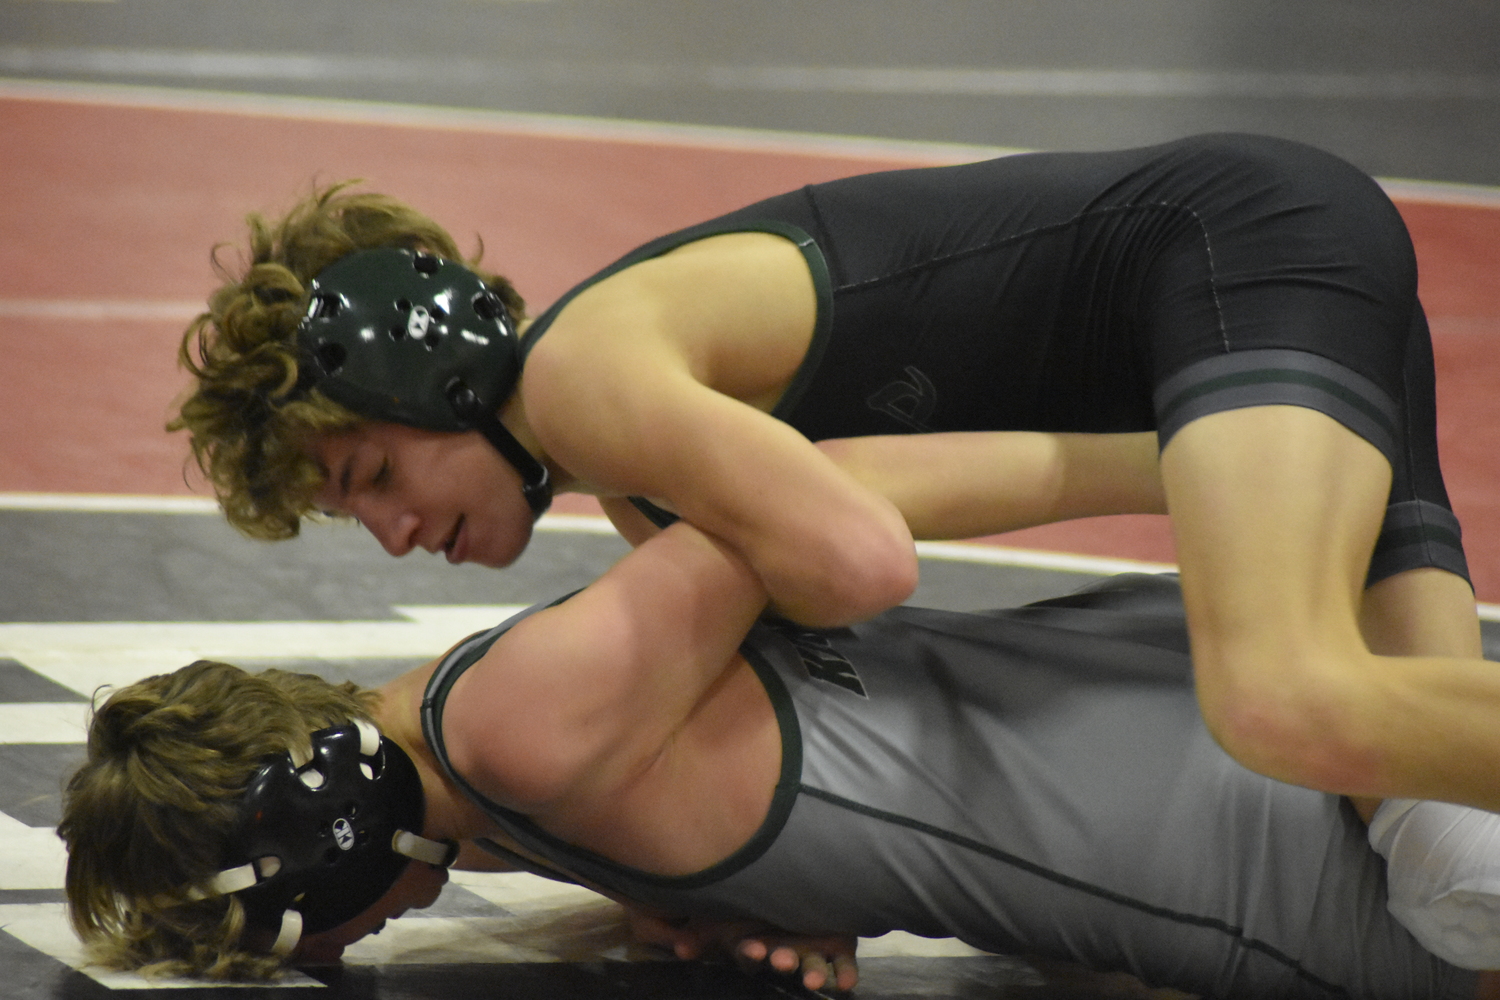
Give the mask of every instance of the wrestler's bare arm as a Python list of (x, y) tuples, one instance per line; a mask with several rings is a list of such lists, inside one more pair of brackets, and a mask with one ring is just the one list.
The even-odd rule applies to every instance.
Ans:
[[(1113, 514), (1165, 514), (1155, 432), (1108, 434), (1060, 434), (1033, 432), (954, 432), (825, 440), (817, 443), (819, 450), (863, 486), (891, 501), (904, 517), (914, 539), (967, 539), (1070, 519)], [(658, 530), (626, 498), (604, 497), (600, 505), (622, 535), (635, 546)]]
[(528, 357), (523, 395), (527, 419), (546, 452), (588, 488), (603, 494), (639, 495), (660, 501), (687, 520), (729, 543), (753, 565), (781, 612), (811, 625), (833, 625), (867, 617), (904, 600), (916, 584), (916, 562), (909, 532), (893, 504), (854, 481), (795, 430), (760, 409), (784, 385), (806, 348), (816, 307), (809, 278), (795, 247), (723, 244), (729, 261), (691, 254), (647, 262), (594, 286), (570, 303)]
[(660, 528), (642, 513), (626, 497), (608, 496), (598, 498), (601, 508), (621, 536), (632, 546), (638, 546), (659, 532)]
[(961, 539), (1069, 519), (1110, 514), (1167, 512), (1158, 467), (1156, 433), (1072, 434), (1026, 432), (956, 432), (919, 435), (879, 436), (822, 441), (817, 447), (859, 483), (892, 501), (905, 518), (915, 539)]
[[(490, 798), (597, 849), (609, 838), (630, 838), (633, 822), (644, 824), (632, 842), (641, 853), (672, 849), (644, 819), (651, 808), (634, 799), (644, 778), (668, 763), (675, 769), (661, 788), (675, 788), (678, 773), (695, 766), (696, 742), (684, 754), (669, 754), (668, 745), (688, 738), (685, 721), (727, 686), (738, 691), (735, 668), (737, 647), (764, 605), (764, 592), (754, 574), (722, 544), (684, 523), (667, 529), (628, 554), (596, 583), (559, 605), (533, 615), (507, 632), (455, 684), (444, 715), (445, 738), (454, 767)], [(708, 836), (682, 847), (685, 856), (733, 850), (763, 816), (748, 817), (742, 829), (721, 830), (723, 845)], [(762, 767), (739, 767), (749, 783), (763, 783), (767, 802), (779, 762), (773, 749)], [(705, 804), (706, 815), (732, 817), (735, 781), (721, 777), (713, 792), (725, 801)], [(735, 719), (716, 720), (726, 744), (736, 744)]]

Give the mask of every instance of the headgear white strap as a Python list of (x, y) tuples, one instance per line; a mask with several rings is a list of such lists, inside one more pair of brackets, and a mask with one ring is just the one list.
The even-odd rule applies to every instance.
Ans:
[(374, 757), (379, 750), (381, 742), (381, 735), (377, 727), (368, 722), (356, 719), (352, 721), (360, 733), (360, 754), (366, 757)]
[(209, 882), (209, 892), (205, 895), (227, 895), (256, 884), (257, 880), (256, 868), (253, 862), (238, 867), (222, 871)]
[(300, 912), (289, 908), (283, 914), (281, 926), (276, 939), (271, 948), (271, 954), (283, 959), (291, 955), (301, 938), (303, 926), (303, 918)]
[(398, 854), (439, 867), (450, 867), (457, 858), (457, 844), (451, 841), (434, 841), (404, 830), (397, 830), (392, 839), (392, 849)]

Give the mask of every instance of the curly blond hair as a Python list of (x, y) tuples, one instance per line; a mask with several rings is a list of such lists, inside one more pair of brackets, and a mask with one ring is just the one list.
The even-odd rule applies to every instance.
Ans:
[(311, 732), (357, 720), (370, 721), (379, 695), (347, 682), (337, 686), (315, 676), (271, 669), (254, 675), (228, 664), (201, 660), (170, 674), (151, 677), (115, 691), (92, 713), (85, 761), (67, 782), (58, 834), (67, 844), (66, 890), (71, 922), (96, 963), (109, 968), (227, 980), (266, 979), (281, 971), (281, 960), (255, 950), (241, 940), (246, 924), (244, 909), (234, 895), (201, 898), (201, 889), (221, 870), (237, 818), (238, 803), (254, 774), (269, 760), (285, 752), (311, 753)]
[[(431, 219), (391, 197), (376, 193), (348, 191), (352, 180), (316, 191), (274, 223), (257, 213), (247, 217), (250, 241), (242, 273), (233, 273), (220, 259), (221, 247), (214, 249), (213, 264), (223, 283), (209, 298), (208, 309), (185, 330), (178, 360), (196, 379), (166, 428), (189, 431), (193, 458), (211, 484), (229, 522), (251, 538), (282, 539), (296, 536), (323, 476), (307, 450), (316, 436), (352, 429), (365, 419), (315, 390), (298, 394), (297, 328), (307, 309), (311, 279), (334, 261), (356, 250), (390, 246), (430, 252), (473, 268), (483, 251), (464, 259), (451, 236)], [(524, 302), (509, 281), (498, 275), (481, 274), (518, 321), (524, 316)]]

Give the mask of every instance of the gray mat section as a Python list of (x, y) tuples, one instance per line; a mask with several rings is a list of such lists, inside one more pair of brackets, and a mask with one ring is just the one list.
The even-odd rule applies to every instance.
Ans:
[(0, 76), (142, 84), (1032, 148), (1075, 149), (1126, 147), (1206, 131), (1256, 131), (1321, 145), (1379, 176), (1500, 184), (1500, 5), (1474, 0), (1237, 0), (1005, 3), (988, 0), (762, 0), (749, 8), (706, 0), (505, 2), (501, 0), (317, 0), (291, 5), (273, 0), (130, 0), (118, 3), (0, 2)]
[[(520, 561), (502, 572), (470, 565), (451, 567), (440, 557), (418, 552), (399, 560), (388, 557), (367, 533), (352, 524), (310, 524), (299, 539), (274, 544), (242, 538), (217, 516), (0, 511), (0, 622), (374, 620), (394, 618), (393, 604), (518, 604), (550, 599), (587, 585), (628, 550), (624, 542), (614, 535), (540, 531)], [(1007, 606), (1068, 592), (1096, 578), (1089, 575), (924, 559), (921, 585), (911, 603), (957, 610)], [(0, 663), (0, 686), (7, 677)]]
[(449, 566), (441, 557), (419, 552), (400, 560), (391, 559), (362, 528), (346, 523), (309, 525), (299, 539), (274, 543), (253, 541), (240, 536), (217, 516), (0, 511), (0, 621), (185, 621), (370, 620), (392, 618), (395, 604), (496, 604), (527, 603), (582, 587), (627, 550), (625, 543), (614, 536), (539, 532), (531, 548), (510, 571), (498, 572), (475, 566)]
[(0, 812), (33, 828), (55, 828), (61, 817), (60, 793), (68, 775), (83, 761), (84, 753), (83, 746), (75, 744), (0, 744)]

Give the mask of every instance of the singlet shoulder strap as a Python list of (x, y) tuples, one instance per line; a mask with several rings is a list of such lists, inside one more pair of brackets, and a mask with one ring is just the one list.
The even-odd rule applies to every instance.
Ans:
[[(530, 351), (572, 299), (594, 285), (629, 267), (705, 238), (739, 232), (763, 232), (783, 237), (796, 245), (806, 261), (820, 306), (808, 357), (798, 371), (778, 407), (778, 412), (788, 412), (801, 398), (812, 378), (827, 344), (830, 325), (829, 309), (823, 303), (829, 301), (832, 283), (828, 264), (816, 240), (804, 229), (790, 222), (770, 217), (747, 217), (739, 213), (732, 214), (666, 235), (641, 246), (569, 290), (530, 325), (522, 339), (520, 349), (523, 364)], [(676, 515), (637, 495), (627, 498), (657, 528), (667, 528), (678, 519)]]
[(636, 509), (659, 529), (664, 529), (670, 526), (678, 520), (678, 516), (668, 511), (641, 496), (629, 496), (628, 500)]
[(693, 242), (714, 236), (740, 232), (764, 232), (784, 237), (798, 246), (807, 262), (820, 299), (826, 298), (831, 282), (827, 263), (814, 238), (800, 227), (775, 218), (746, 218), (732, 214), (659, 237), (637, 248), (573, 287), (565, 293), (530, 324), (521, 340), (520, 350), (523, 367), (527, 355), (565, 307), (577, 296), (594, 285), (638, 263), (657, 257)]
[(529, 873), (549, 880), (572, 885), (583, 885), (577, 878), (534, 858), (511, 849), (488, 837), (476, 838), (474, 843), (483, 850), (509, 864), (516, 870)]
[(420, 719), (424, 738), (449, 779), (462, 788), (468, 789), (468, 783), (453, 769), (448, 756), (442, 732), (442, 717), (448, 695), (457, 679), (486, 653), (497, 640), (517, 624), (535, 613), (567, 600), (576, 590), (554, 601), (534, 605), (514, 615), (492, 628), (473, 634), (453, 648), (439, 664), (428, 681), (420, 707)]

